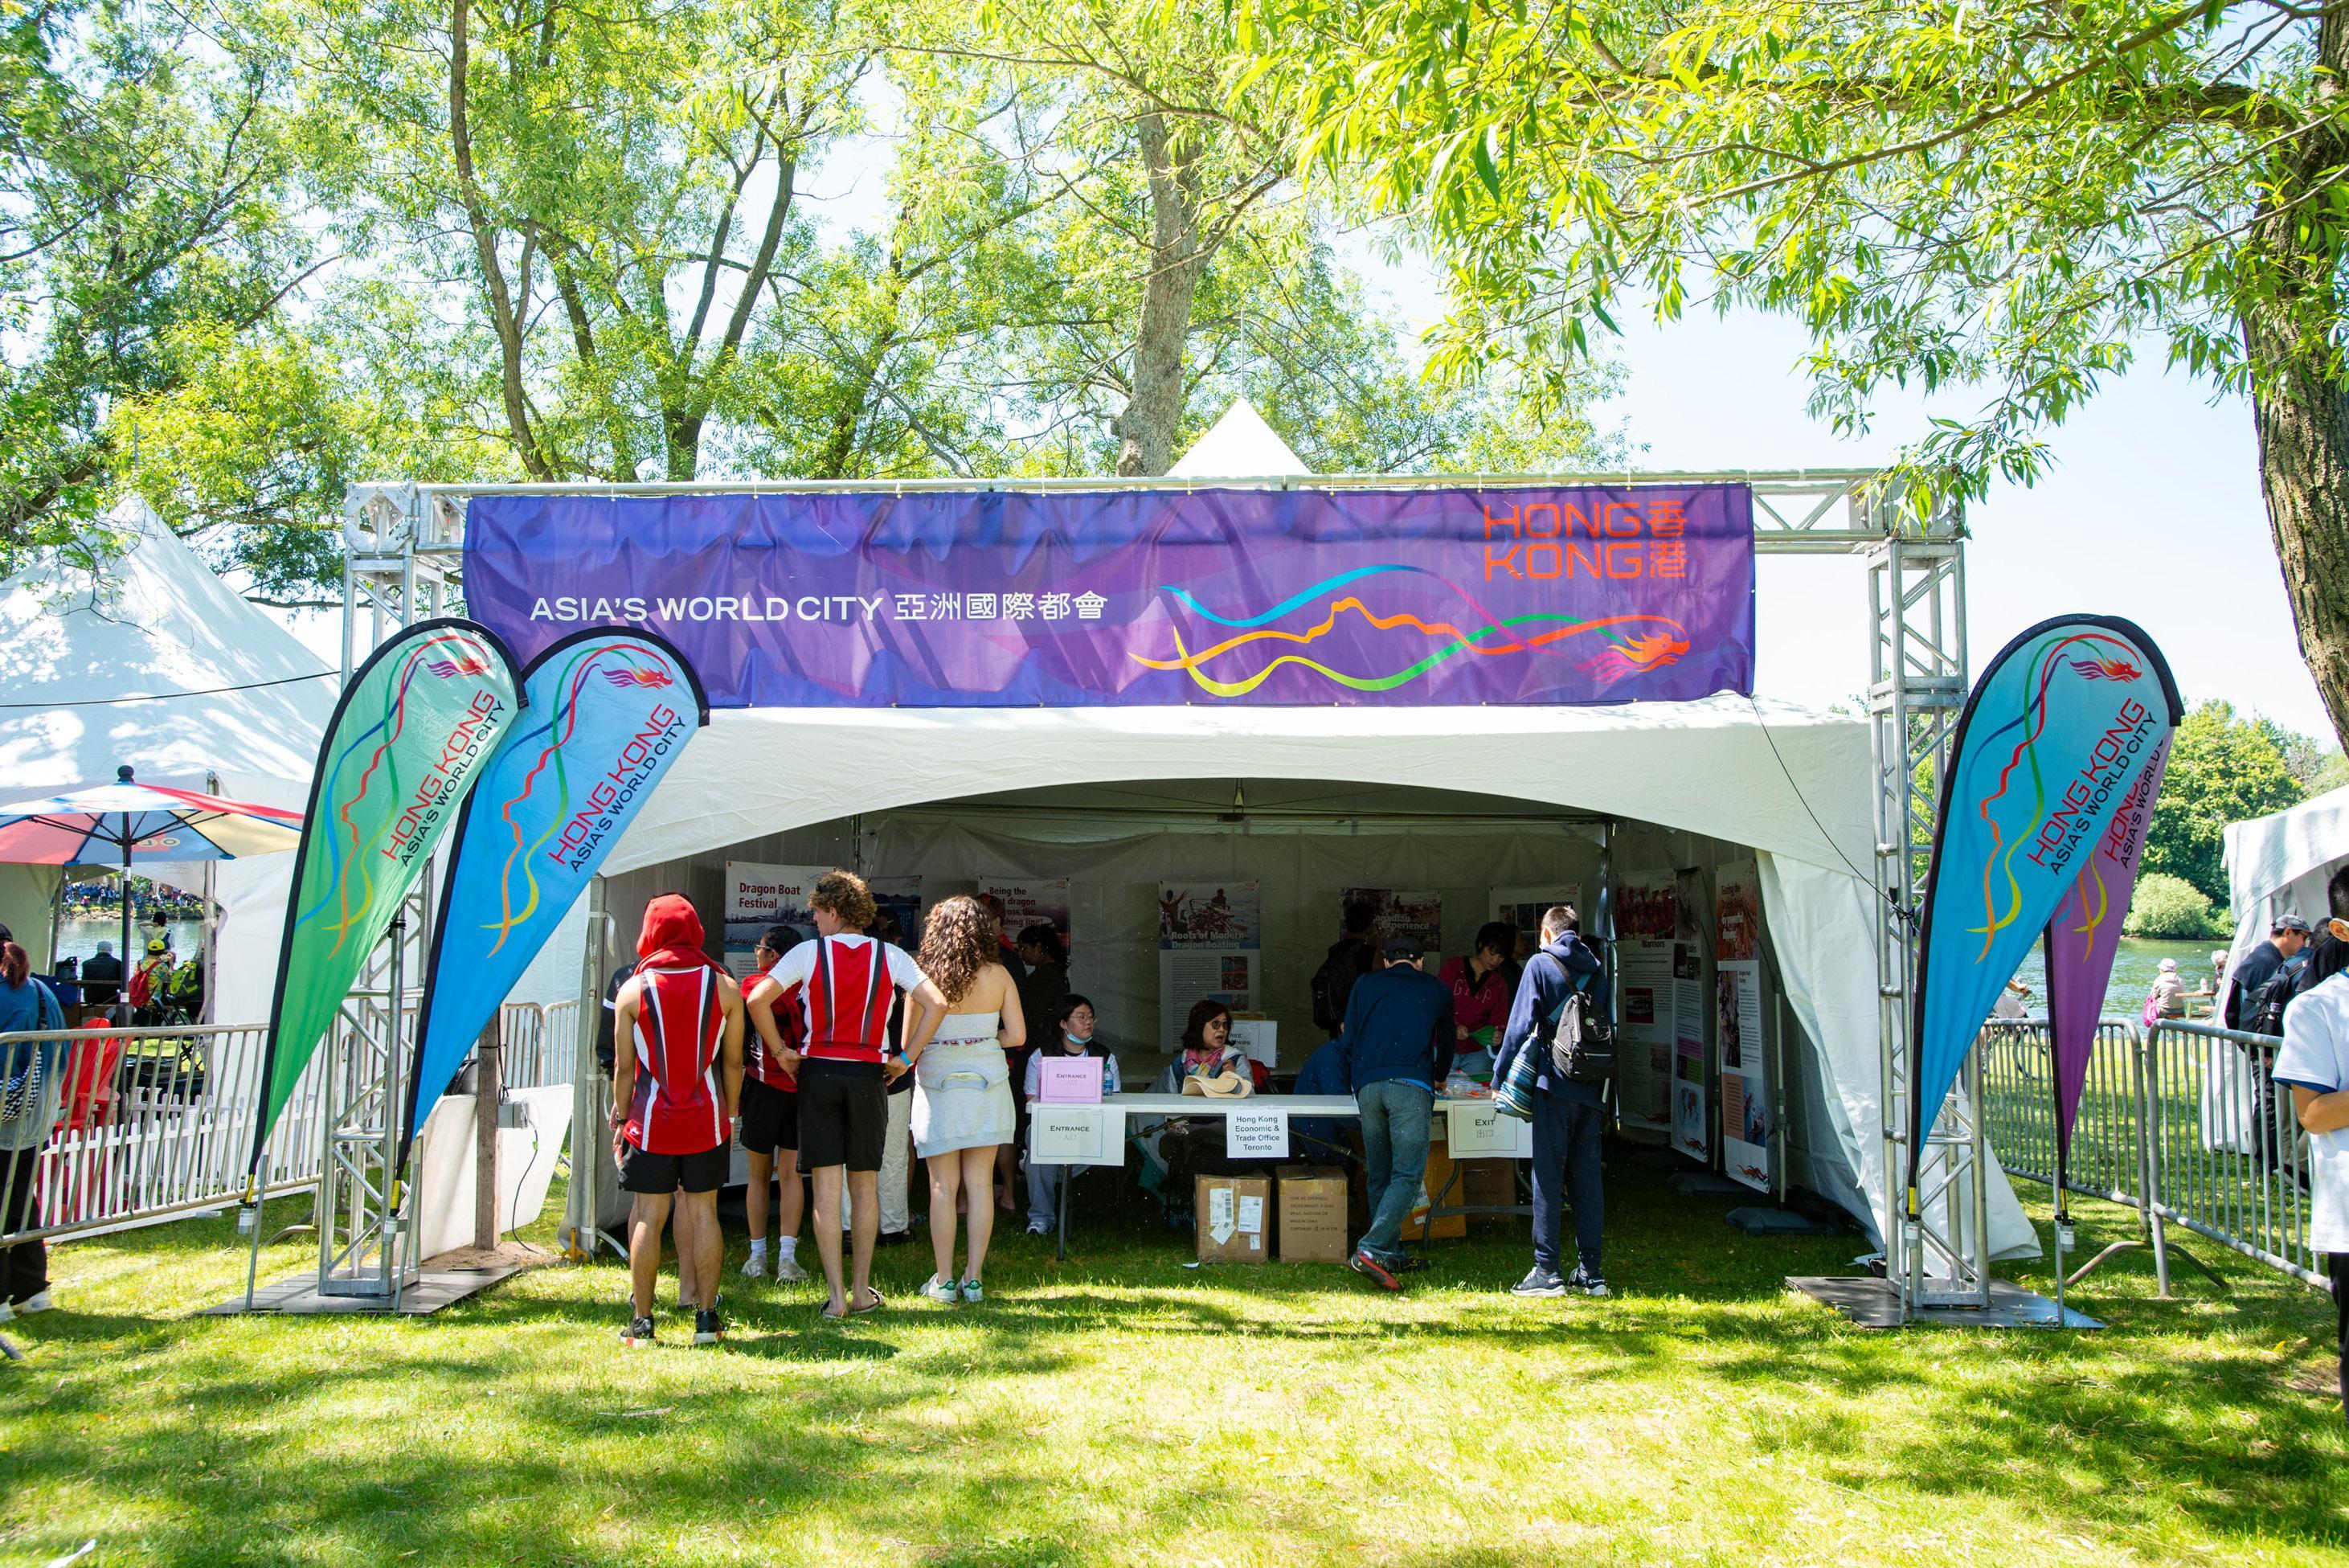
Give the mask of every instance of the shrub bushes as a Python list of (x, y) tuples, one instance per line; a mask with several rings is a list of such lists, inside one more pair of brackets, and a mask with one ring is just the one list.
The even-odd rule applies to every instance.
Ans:
[(2163, 939), (2220, 938), (2228, 935), (2208, 895), (2181, 877), (2159, 873), (2143, 875), (2137, 884), (2122, 929), (2127, 936)]

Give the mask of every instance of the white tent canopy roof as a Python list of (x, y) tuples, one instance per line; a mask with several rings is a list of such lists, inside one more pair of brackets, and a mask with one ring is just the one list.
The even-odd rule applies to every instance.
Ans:
[(1169, 469), (1169, 477), (1180, 479), (1220, 479), (1309, 475), (1312, 472), (1294, 452), (1246, 398), (1241, 398)]
[(2276, 916), (2293, 911), (2314, 922), (2327, 914), (2326, 882), (2335, 868), (2349, 859), (2349, 787), (2342, 788), (2263, 817), (2229, 825), (2224, 831), (2224, 857), (2229, 877), (2230, 908), (2236, 922), (2229, 961), (2230, 968), (2266, 937)]

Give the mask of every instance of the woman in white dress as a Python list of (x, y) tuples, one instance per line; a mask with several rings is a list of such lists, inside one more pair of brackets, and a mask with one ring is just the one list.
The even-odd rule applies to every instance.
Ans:
[[(1015, 1109), (1007, 1054), (1025, 1044), (1025, 1025), (1015, 980), (996, 959), (997, 944), (992, 919), (976, 898), (955, 896), (930, 911), (917, 962), (947, 1000), (947, 1014), (930, 1044), (912, 1062), (916, 1082), (912, 1116), (912, 1139), (929, 1173), (929, 1220), (936, 1270), (921, 1293), (941, 1303), (982, 1300), (981, 1276), (995, 1216), (989, 1188), (997, 1149), (1014, 1137)], [(952, 1264), (958, 1198), (968, 1192), (968, 1261), (959, 1282)]]

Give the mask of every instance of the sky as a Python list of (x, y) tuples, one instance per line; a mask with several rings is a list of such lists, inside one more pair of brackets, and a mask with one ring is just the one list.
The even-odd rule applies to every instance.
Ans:
[[(1969, 510), (1966, 584), (1971, 670), (1977, 675), (2005, 640), (2045, 617), (2084, 610), (2136, 619), (2166, 653), (2186, 701), (2219, 697), (2298, 731), (2330, 739), (2333, 732), (2297, 646), (2258, 485), (2254, 432), (2247, 403), (2163, 369), (2160, 346), (2149, 345), (2130, 374), (2114, 379), (2049, 439), (2056, 466), (2033, 488), (2002, 484)], [(1809, 386), (1795, 369), (1806, 343), (1793, 324), (1752, 313), (1703, 315), (1662, 327), (1634, 321), (1614, 349), (1628, 369), (1624, 392), (1599, 411), (1599, 423), (1624, 429), (1635, 469), (1666, 472), (1862, 467), (1885, 462), (1926, 427), (1920, 400), (1887, 400), (1865, 439), (1845, 440), (1806, 412)], [(1866, 571), (1857, 557), (1764, 556), (1757, 564), (1757, 691), (1815, 706), (1853, 701), (1866, 686), (1868, 628)], [(889, 105), (877, 103), (875, 131), (838, 147), (807, 182), (805, 200), (829, 234), (877, 227), (888, 219)], [(1413, 255), (1385, 261), (1360, 234), (1340, 241), (1340, 256), (1391, 300), (1403, 332), (1413, 337), (1444, 313), (1433, 271)], [(332, 659), (340, 658), (336, 616), (289, 617), (303, 639)]]

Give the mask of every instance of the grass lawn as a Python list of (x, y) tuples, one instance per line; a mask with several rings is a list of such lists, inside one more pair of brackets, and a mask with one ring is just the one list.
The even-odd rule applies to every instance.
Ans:
[[(1652, 1171), (1610, 1170), (1609, 1302), (1516, 1302), (1504, 1293), (1527, 1262), (1521, 1238), (1442, 1243), (1406, 1294), (1386, 1297), (1334, 1266), (1183, 1268), (1189, 1240), (1130, 1217), (1085, 1227), (1067, 1265), (1018, 1235), (988, 1264), (987, 1304), (939, 1309), (915, 1297), (927, 1248), (885, 1249), (879, 1275), (891, 1308), (844, 1327), (818, 1323), (811, 1286), (750, 1287), (729, 1272), (733, 1335), (723, 1347), (618, 1348), (625, 1275), (616, 1264), (539, 1269), (429, 1320), (211, 1319), (185, 1315), (243, 1287), (243, 1260), (228, 1220), (196, 1221), (59, 1248), (52, 1265), (64, 1311), (5, 1326), (28, 1360), (0, 1367), (0, 1560), (37, 1563), (97, 1537), (92, 1563), (1176, 1564), (2349, 1562), (2349, 1433), (2336, 1404), (2285, 1386), (2331, 1353), (2329, 1300), (2197, 1242), (2234, 1284), (2223, 1296), (2181, 1269), (2178, 1301), (2157, 1302), (2144, 1253), (2107, 1268), (2075, 1302), (2112, 1323), (2107, 1333), (1860, 1332), (1781, 1287), (1785, 1274), (1837, 1272), (1859, 1240), (1750, 1240), (1721, 1224), (1728, 1201), (1674, 1199)], [(2084, 1249), (2127, 1232), (2124, 1210), (2082, 1203)], [(264, 1258), (264, 1281), (316, 1260), (291, 1244)]]

